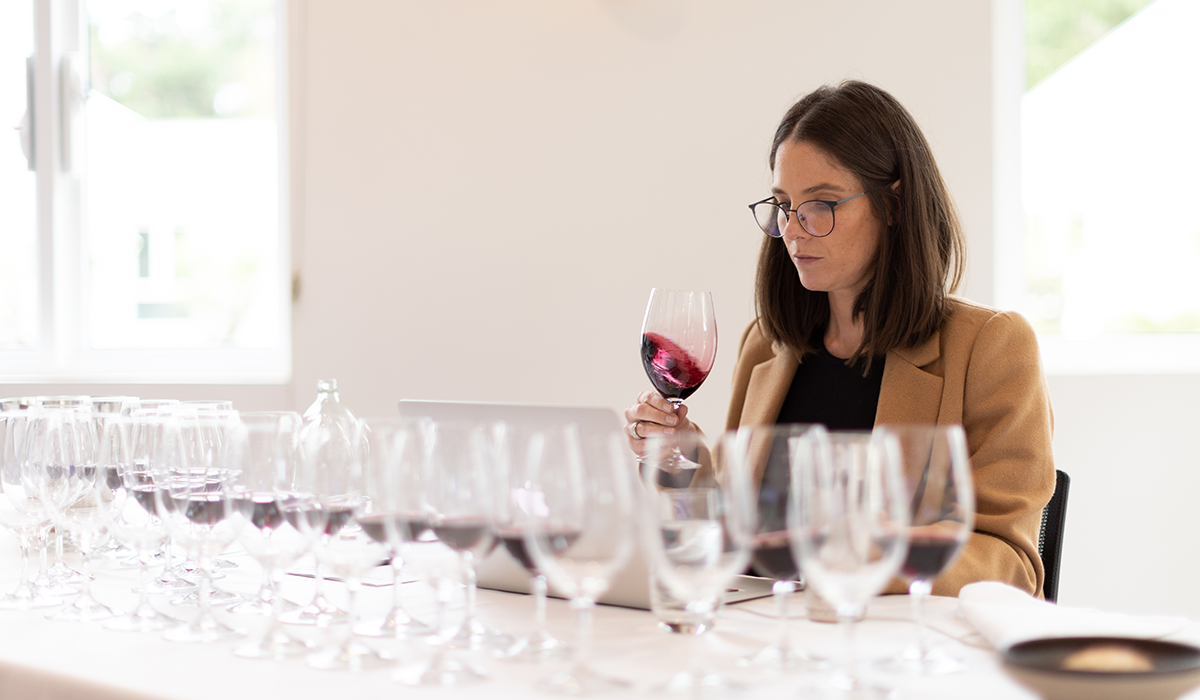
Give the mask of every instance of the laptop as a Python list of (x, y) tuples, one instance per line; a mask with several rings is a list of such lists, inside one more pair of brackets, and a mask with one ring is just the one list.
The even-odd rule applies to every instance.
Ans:
[[(427, 418), (435, 421), (488, 423), (502, 421), (510, 425), (564, 426), (575, 423), (583, 433), (622, 430), (622, 422), (614, 410), (607, 408), (498, 403), (401, 400), (399, 404), (400, 416), (410, 418)], [(634, 551), (625, 567), (613, 576), (608, 590), (597, 602), (603, 604), (650, 610), (650, 578), (649, 559), (644, 550), (639, 531), (634, 538)], [(476, 564), (477, 585), (488, 589), (521, 593), (531, 593), (529, 573), (502, 547), (497, 547), (488, 557)], [(737, 576), (727, 589), (724, 603), (729, 604), (770, 596), (773, 580), (754, 576)], [(551, 585), (550, 594), (556, 597), (565, 597)]]

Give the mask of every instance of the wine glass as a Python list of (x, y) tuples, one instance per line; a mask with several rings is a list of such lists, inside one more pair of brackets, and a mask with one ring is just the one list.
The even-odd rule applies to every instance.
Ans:
[(97, 462), (98, 440), (90, 414), (77, 408), (53, 408), (38, 410), (33, 420), (27, 457), (22, 467), (22, 480), (43, 502), (60, 535), (70, 533), (76, 540), (81, 555), (82, 567), (79, 595), (71, 604), (47, 617), (51, 620), (85, 622), (106, 619), (120, 614), (92, 598), (90, 590), (90, 561), (94, 541), (103, 533), (105, 513), (114, 496), (108, 488), (106, 475), (100, 479)]
[(965, 662), (941, 650), (928, 648), (923, 606), (932, 589), (933, 580), (953, 563), (973, 531), (975, 504), (966, 437), (961, 425), (896, 425), (886, 427), (886, 431), (898, 439), (909, 506), (910, 524), (908, 553), (900, 572), (908, 581), (914, 621), (917, 628), (915, 638), (899, 655), (883, 660), (881, 666), (886, 670), (911, 675), (942, 675), (966, 670)]
[[(100, 434), (104, 427), (101, 423), (108, 418), (114, 417), (128, 416), (138, 401), (137, 397), (125, 396), (104, 396), (92, 398), (93, 406), (93, 418), (96, 422), (97, 433)], [(100, 559), (112, 561), (123, 561), (136, 557), (136, 553), (115, 536), (109, 536), (101, 549), (92, 555), (93, 561)], [(111, 471), (108, 476), (114, 481), (114, 489), (119, 488), (116, 482), (121, 478), (118, 471)]]
[[(677, 408), (687, 398), (696, 391), (709, 374), (715, 361), (717, 346), (717, 332), (711, 292), (655, 289), (651, 291), (642, 326), (640, 349), (643, 366), (654, 388)], [(678, 466), (687, 466), (677, 454), (674, 459)]]
[(578, 615), (578, 636), (570, 666), (538, 684), (538, 688), (547, 692), (578, 695), (599, 692), (627, 692), (632, 685), (627, 681), (602, 674), (591, 668), (589, 655), (592, 633), (592, 616), (596, 600), (607, 591), (612, 577), (626, 564), (633, 550), (634, 524), (631, 481), (634, 470), (620, 432), (601, 432), (584, 434), (573, 424), (536, 433), (530, 437), (529, 455), (531, 492), (544, 494), (539, 505), (530, 509), (536, 523), (526, 531), (526, 545), (538, 570), (544, 573), (552, 584), (569, 598)]
[(438, 509), (444, 482), (438, 477), (436, 464), (446, 464), (445, 456), (435, 463), (434, 449), (438, 442), (451, 440), (449, 432), (464, 432), (462, 448), (466, 453), (466, 462), (455, 460), (466, 471), (472, 461), (484, 459), (483, 428), (451, 430), (451, 426), (422, 419), (412, 423), (405, 439), (406, 445), (401, 458), (395, 462), (396, 476), (387, 486), (389, 508), (399, 513), (392, 530), (401, 541), (404, 558), (433, 589), (436, 609), (434, 632), (428, 640), (432, 653), (427, 657), (404, 666), (395, 673), (396, 680), (408, 686), (444, 687), (476, 683), (486, 678), (486, 673), (464, 656), (456, 652), (451, 642), (462, 625), (450, 626), (447, 621), (448, 607), (463, 576), (463, 557), (436, 536), (432, 526), (441, 519)]
[(879, 593), (898, 571), (906, 553), (908, 518), (898, 439), (885, 431), (828, 433), (815, 429), (789, 442), (792, 455), (791, 497), (788, 514), (793, 553), (805, 575), (806, 583), (833, 605), (845, 635), (845, 663), (813, 691), (814, 695), (839, 698), (888, 698), (892, 690), (871, 683), (859, 676), (854, 648), (855, 621), (860, 618), (870, 597)]
[(432, 425), (430, 449), (430, 488), (427, 493), (434, 515), (430, 524), (433, 534), (448, 547), (458, 553), (466, 586), (467, 605), (464, 618), (456, 633), (447, 643), (454, 647), (500, 653), (512, 646), (513, 639), (488, 627), (477, 616), (475, 563), (489, 555), (498, 544), (493, 521), (495, 510), (495, 426), (461, 422), (437, 422)]
[(193, 409), (180, 408), (166, 425), (155, 462), (155, 502), (158, 515), (164, 521), (168, 533), (196, 562), (199, 576), (198, 601), (199, 613), (192, 623), (169, 629), (163, 635), (168, 641), (201, 642), (225, 640), (239, 636), (239, 632), (214, 618), (210, 601), (212, 561), (237, 538), (242, 524), (241, 518), (233, 516), (232, 498), (233, 494), (232, 481), (243, 458), (247, 439), (244, 428), (234, 413), (199, 413)]
[(315, 553), (318, 562), (345, 582), (348, 595), (347, 614), (348, 625), (345, 634), (335, 643), (311, 653), (305, 659), (309, 667), (331, 670), (365, 670), (393, 662), (391, 655), (366, 644), (354, 631), (358, 613), (358, 599), (362, 578), (368, 570), (382, 562), (387, 554), (386, 546), (373, 538), (358, 525), (357, 515), (369, 512), (370, 503), (367, 499), (366, 465), (370, 458), (368, 428), (363, 422), (356, 420), (351, 423), (352, 433), (344, 436), (340, 428), (315, 423), (318, 429), (305, 431), (301, 441), (301, 456), (299, 467), (304, 475), (301, 483), (310, 484), (315, 508), (308, 512), (309, 527), (319, 524), (319, 535)]
[[(61, 528), (55, 528), (52, 521), (43, 528), (39, 536), (41, 554), (40, 569), (34, 582), (49, 594), (63, 596), (77, 593), (82, 577), (80, 573), (66, 565), (64, 561), (64, 534)], [(86, 414), (91, 412), (93, 407), (92, 397), (85, 395), (36, 396), (33, 401), (34, 407), (40, 410), (34, 416), (44, 415), (41, 410), (50, 411), (81, 411)], [(54, 537), (53, 563), (48, 564), (49, 538), (53, 531)]]
[(243, 520), (240, 541), (248, 554), (262, 565), (264, 579), (259, 592), (254, 598), (231, 608), (229, 612), (247, 614), (268, 614), (269, 620), (261, 634), (235, 647), (234, 654), (244, 658), (267, 659), (283, 659), (307, 653), (308, 645), (287, 633), (282, 627), (280, 617), (286, 602), (277, 589), (286, 570), (310, 549), (312, 536), (292, 525), (285, 515), (285, 506), (291, 494), (289, 487), (295, 474), (301, 416), (294, 412), (239, 413), (246, 436), (246, 449), (236, 474), (232, 477), (233, 509)]
[(756, 484), (757, 523), (751, 565), (757, 575), (774, 579), (772, 593), (776, 606), (778, 622), (776, 638), (771, 644), (750, 656), (739, 659), (739, 664), (789, 670), (820, 667), (820, 663), (805, 651), (793, 645), (789, 634), (788, 605), (801, 573), (792, 552), (787, 516), (791, 476), (791, 457), (790, 444), (810, 431), (823, 431), (824, 427), (805, 424), (780, 424), (776, 425), (746, 426), (738, 429), (739, 438), (734, 444), (738, 447), (727, 454), (727, 459), (741, 463), (741, 470), (750, 475), (752, 484)]
[(425, 456), (417, 433), (418, 425), (403, 418), (374, 418), (365, 420), (369, 430), (368, 459), (365, 466), (366, 495), (368, 504), (357, 516), (358, 523), (369, 536), (386, 547), (392, 575), (392, 607), (379, 621), (357, 626), (355, 631), (363, 636), (386, 637), (405, 639), (427, 636), (435, 631), (433, 627), (412, 617), (403, 604), (401, 575), (404, 565), (404, 549), (406, 544), (415, 541), (429, 529), (429, 515), (423, 507), (422, 480), (424, 476), (423, 466), (406, 467), (407, 463), (424, 460)]
[(28, 574), (30, 545), (50, 522), (50, 517), (41, 499), (23, 484), (21, 462), (25, 457), (28, 421), (31, 411), (29, 403), (18, 399), (4, 401), (0, 418), (3, 422), (3, 451), (0, 456), (0, 524), (11, 530), (17, 539), (21, 554), (20, 575), (17, 587), (11, 592), (0, 597), (0, 609), (31, 609), (53, 607), (63, 603), (60, 598), (47, 594), (31, 581)]
[(546, 494), (533, 488), (530, 458), (530, 445), (532, 436), (537, 430), (529, 426), (510, 424), (501, 431), (497, 452), (497, 490), (495, 523), (498, 536), (511, 556), (530, 573), (535, 607), (534, 630), (506, 651), (504, 657), (509, 660), (538, 662), (562, 658), (568, 654), (569, 647), (549, 632), (546, 626), (546, 605), (548, 586), (546, 575), (539, 570), (526, 545), (526, 537), (531, 529), (538, 526), (538, 516)]
[[(157, 507), (152, 501), (156, 487), (155, 475), (163, 476), (179, 466), (178, 461), (168, 464), (161, 461), (167, 459), (178, 460), (178, 455), (168, 447), (179, 447), (175, 442), (166, 442), (174, 437), (170, 431), (178, 428), (173, 416), (179, 409), (179, 401), (170, 399), (140, 399), (130, 414), (133, 422), (131, 438), (132, 463), (126, 474), (126, 478), (135, 491), (135, 497), (149, 500), (147, 510), (157, 518)], [(161, 551), (151, 557), (163, 561), (163, 568), (150, 584), (150, 593), (180, 593), (194, 590), (198, 587), (193, 579), (181, 575), (177, 569), (173, 543), (170, 537), (166, 537)], [(166, 524), (158, 517), (157, 521), (165, 530)], [(160, 479), (157, 488), (162, 488), (164, 482)]]
[[(657, 579), (674, 600), (681, 602), (692, 618), (708, 622), (715, 617), (720, 599), (734, 577), (747, 567), (752, 549), (757, 514), (750, 491), (747, 453), (756, 434), (743, 431), (724, 433), (716, 449), (710, 453), (697, 432), (658, 435), (648, 438), (641, 471), (646, 495), (645, 542)], [(695, 648), (687, 668), (670, 677), (660, 690), (688, 695), (721, 694), (741, 688), (704, 661), (702, 633), (712, 625), (704, 623), (697, 628)], [(701, 468), (681, 471), (674, 464), (679, 453)]]
[(120, 631), (153, 631), (177, 624), (178, 620), (160, 612), (151, 605), (149, 597), (152, 586), (151, 559), (167, 540), (165, 525), (158, 516), (155, 504), (154, 485), (145, 460), (137, 461), (135, 446), (146, 432), (153, 430), (155, 417), (145, 412), (137, 412), (129, 416), (115, 415), (106, 416), (102, 423), (101, 462), (108, 470), (109, 480), (116, 474), (113, 505), (108, 511), (106, 524), (115, 539), (135, 552), (140, 571), (139, 601), (133, 610), (106, 623), (105, 628)]

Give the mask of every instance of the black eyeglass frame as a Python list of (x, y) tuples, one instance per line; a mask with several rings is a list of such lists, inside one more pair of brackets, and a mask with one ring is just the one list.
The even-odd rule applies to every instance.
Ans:
[(770, 205), (784, 213), (785, 221), (790, 223), (791, 213), (797, 213), (800, 208), (812, 203), (824, 204), (829, 208), (831, 219), (830, 230), (822, 234), (815, 233), (806, 226), (801, 218), (800, 225), (805, 231), (814, 237), (824, 237), (830, 235), (836, 227), (836, 206), (864, 195), (865, 191), (839, 200), (808, 200), (797, 205), (795, 209), (788, 209), (782, 206), (774, 196), (765, 199), (748, 205), (757, 224), (763, 233), (773, 238), (782, 238), (783, 232), (776, 223), (775, 229), (778, 234), (773, 234), (761, 225), (758, 217), (754, 211), (757, 206), (765, 204)]

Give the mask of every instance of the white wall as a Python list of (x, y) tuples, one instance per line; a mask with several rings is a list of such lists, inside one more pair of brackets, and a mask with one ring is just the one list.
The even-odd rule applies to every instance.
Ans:
[[(972, 247), (968, 296), (992, 299), (992, 221), (1014, 213), (1012, 197), (994, 201), (992, 15), (988, 2), (857, 0), (836, 3), (789, 0), (309, 0), (295, 2), (293, 55), (296, 263), (304, 286), (295, 310), (294, 384), (275, 387), (9, 387), (9, 393), (89, 392), (232, 399), (245, 409), (304, 407), (313, 399), (317, 378), (338, 377), (345, 401), (360, 415), (390, 414), (401, 397), (565, 403), (625, 407), (647, 384), (635, 351), (645, 299), (651, 286), (706, 288), (714, 293), (723, 343), (713, 377), (690, 401), (694, 417), (711, 430), (722, 424), (738, 333), (750, 317), (754, 262), (760, 238), (744, 205), (767, 193), (766, 154), (777, 120), (796, 97), (821, 84), (854, 77), (883, 85), (910, 108), (930, 139), (963, 215)], [(1060, 598), (1064, 603), (1200, 615), (1191, 584), (1200, 568), (1190, 546), (1200, 520), (1198, 452), (1187, 441), (1200, 419), (1200, 377), (1053, 377), (1057, 462), (1073, 476)]]

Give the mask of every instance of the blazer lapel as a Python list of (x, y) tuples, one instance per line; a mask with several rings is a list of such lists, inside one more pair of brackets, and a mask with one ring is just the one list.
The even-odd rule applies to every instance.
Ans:
[(920, 346), (889, 351), (886, 360), (875, 421), (876, 425), (891, 424), (936, 424), (938, 419), (944, 382), (943, 378), (920, 369), (936, 361), (940, 356), (940, 332)]
[(752, 371), (746, 393), (746, 404), (740, 420), (740, 425), (765, 425), (774, 424), (790, 387), (799, 363), (794, 354), (789, 348), (777, 343), (773, 346), (775, 357), (757, 365)]

